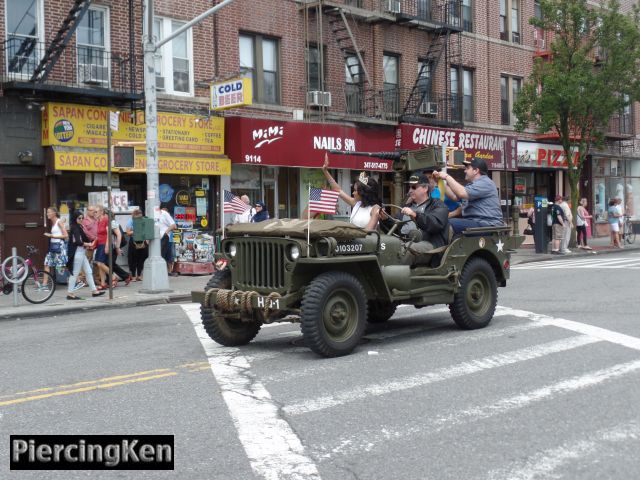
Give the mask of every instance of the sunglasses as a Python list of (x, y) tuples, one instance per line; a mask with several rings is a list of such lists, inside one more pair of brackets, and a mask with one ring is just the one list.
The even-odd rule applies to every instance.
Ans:
[(412, 190), (414, 190), (418, 188), (419, 187), (425, 187), (425, 185), (419, 184), (417, 185), (411, 185), (410, 188)]

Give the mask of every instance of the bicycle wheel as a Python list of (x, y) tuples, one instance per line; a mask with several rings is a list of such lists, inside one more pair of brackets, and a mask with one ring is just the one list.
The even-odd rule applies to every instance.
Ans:
[(625, 235), (625, 239), (626, 243), (631, 244), (635, 243), (636, 235), (632, 224), (625, 224), (625, 231), (626, 229)]
[(38, 304), (46, 302), (55, 293), (56, 285), (53, 276), (49, 273), (45, 271), (31, 271), (22, 284), (22, 295), (27, 301), (34, 304)]

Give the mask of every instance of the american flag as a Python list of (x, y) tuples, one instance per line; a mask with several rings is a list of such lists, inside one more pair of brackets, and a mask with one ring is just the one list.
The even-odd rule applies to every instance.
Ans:
[(226, 213), (232, 213), (241, 214), (245, 212), (249, 207), (238, 197), (234, 195), (230, 192), (224, 189), (224, 207), (223, 211)]
[(337, 201), (339, 197), (339, 192), (317, 188), (311, 188), (309, 196), (309, 212), (315, 212), (332, 214), (336, 214)]

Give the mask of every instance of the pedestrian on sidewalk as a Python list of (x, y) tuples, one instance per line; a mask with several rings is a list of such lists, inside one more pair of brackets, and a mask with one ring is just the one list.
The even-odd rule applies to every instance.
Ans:
[(551, 254), (565, 254), (561, 250), (561, 246), (564, 236), (564, 225), (566, 221), (564, 218), (564, 214), (560, 203), (562, 200), (562, 196), (557, 195), (551, 208), (552, 226), (552, 247)]
[(160, 216), (158, 222), (159, 230), (161, 238), (161, 255), (167, 264), (167, 271), (169, 276), (178, 276), (178, 272), (173, 272), (174, 261), (173, 248), (173, 231), (177, 229), (175, 222), (168, 210), (168, 204), (163, 202), (161, 206)]
[(110, 253), (113, 257), (112, 264), (112, 270), (113, 274), (112, 285), (115, 289), (117, 285), (118, 279), (125, 282), (125, 286), (128, 286), (132, 279), (132, 276), (124, 270), (121, 266), (117, 264), (117, 258), (122, 255), (122, 239), (123, 231), (118, 223), (115, 219), (113, 212), (108, 212), (108, 215), (111, 220), (111, 246)]
[(563, 233), (563, 239), (561, 243), (561, 252), (566, 254), (571, 252), (568, 248), (571, 237), (571, 235), (573, 224), (573, 216), (570, 207), (568, 203), (569, 199), (568, 195), (561, 198), (560, 206), (562, 209), (564, 218)]
[(54, 270), (65, 267), (67, 263), (67, 252), (64, 244), (68, 237), (64, 224), (59, 217), (58, 209), (54, 207), (49, 207), (46, 214), (49, 221), (52, 224), (51, 231), (43, 234), (49, 238), (49, 245), (48, 252), (45, 258), (44, 265), (44, 270), (50, 274), (52, 266)]
[(617, 200), (613, 198), (609, 200), (608, 209), (608, 221), (610, 229), (611, 241), (610, 247), (611, 245), (615, 248), (621, 248), (619, 232), (620, 228), (619, 219), (620, 214), (619, 214), (617, 206)]
[(148, 241), (144, 240), (135, 242), (134, 220), (143, 218), (143, 212), (139, 209), (135, 209), (132, 213), (132, 218), (127, 223), (125, 231), (129, 237), (128, 248), (128, 261), (130, 272), (134, 282), (142, 280), (142, 274), (144, 263), (148, 256)]
[[(85, 253), (89, 264), (93, 266), (93, 259), (96, 245), (95, 241), (97, 237), (97, 228), (98, 224), (96, 216), (96, 208), (94, 204), (87, 206), (82, 225), (85, 234), (93, 246), (85, 248)], [(93, 275), (94, 283), (100, 280), (97, 269), (93, 269)], [(82, 281), (86, 281), (86, 278), (81, 278)], [(86, 277), (86, 272), (84, 272), (84, 277)]]
[(586, 198), (581, 198), (577, 210), (576, 226), (577, 234), (577, 243), (578, 247), (587, 250), (593, 250), (587, 243), (587, 227), (589, 226), (589, 222), (592, 217), (589, 213), (586, 208), (588, 203)]
[(80, 298), (73, 293), (79, 289), (76, 283), (76, 279), (81, 271), (85, 272), (87, 282), (92, 292), (93, 297), (102, 296), (105, 292), (97, 289), (93, 278), (93, 273), (84, 249), (90, 248), (93, 244), (86, 235), (82, 226), (84, 215), (79, 211), (74, 211), (71, 216), (68, 247), (67, 254), (68, 260), (67, 267), (71, 273), (68, 280), (67, 295), (67, 300), (80, 300)]

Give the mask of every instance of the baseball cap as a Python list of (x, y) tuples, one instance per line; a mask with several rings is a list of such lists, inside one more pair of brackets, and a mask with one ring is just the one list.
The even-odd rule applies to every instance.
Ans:
[(427, 175), (421, 174), (415, 174), (410, 177), (408, 182), (410, 185), (423, 184), (429, 184), (429, 179)]
[(470, 165), (474, 168), (475, 168), (479, 169), (480, 173), (484, 175), (488, 174), (488, 168), (486, 163), (482, 158), (476, 157), (474, 157), (470, 160), (464, 160), (463, 163), (466, 166)]

